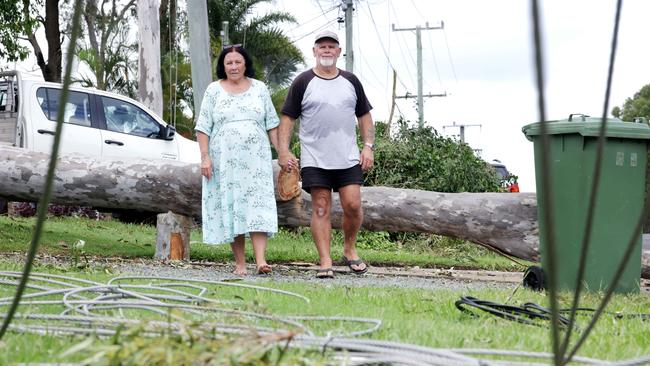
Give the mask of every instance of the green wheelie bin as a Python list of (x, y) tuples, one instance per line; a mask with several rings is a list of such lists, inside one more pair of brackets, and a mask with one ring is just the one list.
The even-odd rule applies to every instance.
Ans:
[[(647, 143), (650, 138), (650, 127), (644, 123), (624, 122), (619, 119), (612, 118), (607, 120), (599, 190), (597, 196), (582, 288), (591, 291), (605, 290), (611, 284), (630, 240), (634, 240), (633, 252), (614, 291), (621, 293), (638, 292), (641, 272), (641, 234), (632, 237), (644, 207), (647, 148)], [(550, 207), (544, 207), (544, 199), (549, 193), (542, 189), (542, 176), (547, 175), (550, 179), (551, 191), (550, 201), (552, 210), (550, 218), (554, 227), (556, 248), (556, 284), (560, 290), (576, 290), (582, 243), (585, 234), (590, 194), (594, 180), (596, 158), (601, 119), (573, 113), (567, 120), (547, 121), (546, 130), (549, 141), (550, 166), (548, 171), (542, 171), (541, 160), (542, 155), (541, 122), (525, 125), (522, 130), (526, 138), (534, 142), (534, 148), (541, 262), (544, 275), (548, 280), (548, 239), (546, 233), (545, 213)]]

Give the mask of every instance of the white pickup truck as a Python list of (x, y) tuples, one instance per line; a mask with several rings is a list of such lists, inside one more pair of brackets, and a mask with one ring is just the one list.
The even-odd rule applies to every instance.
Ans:
[[(89, 88), (71, 87), (65, 107), (60, 154), (81, 154), (93, 157), (163, 159), (194, 163), (200, 162), (200, 155), (197, 143), (175, 133), (175, 128), (169, 125), (143, 105), (129, 98), (112, 93)], [(33, 151), (50, 153), (55, 131), (62, 84), (24, 79), (19, 71), (0, 72), (0, 145), (9, 145), (23, 148)]]

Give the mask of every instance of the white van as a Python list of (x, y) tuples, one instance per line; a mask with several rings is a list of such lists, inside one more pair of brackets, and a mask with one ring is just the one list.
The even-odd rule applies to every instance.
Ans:
[[(129, 98), (113, 93), (82, 87), (71, 87), (64, 111), (62, 137), (59, 154), (82, 154), (94, 157), (161, 159), (195, 163), (200, 161), (198, 143), (176, 134), (174, 127), (166, 123), (143, 105)], [(32, 151), (50, 153), (55, 131), (62, 84), (24, 79), (18, 71), (0, 72), (0, 144), (25, 148)]]

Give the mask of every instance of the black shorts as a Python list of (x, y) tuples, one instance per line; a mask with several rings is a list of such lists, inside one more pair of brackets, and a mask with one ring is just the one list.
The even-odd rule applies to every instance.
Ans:
[(356, 165), (346, 169), (332, 169), (332, 170), (313, 167), (306, 167), (301, 169), (302, 189), (309, 193), (310, 193), (312, 187), (319, 187), (332, 189), (334, 192), (338, 192), (339, 188), (348, 185), (354, 184), (363, 185), (363, 173), (360, 165)]

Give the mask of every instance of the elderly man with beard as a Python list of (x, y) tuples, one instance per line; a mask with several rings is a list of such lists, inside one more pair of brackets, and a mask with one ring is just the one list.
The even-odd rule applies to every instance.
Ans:
[[(353, 73), (336, 68), (336, 62), (342, 51), (336, 33), (325, 30), (316, 35), (313, 51), (316, 62), (316, 66), (302, 73), (293, 81), (284, 104), (279, 129), (279, 163), (283, 170), (301, 169), (302, 188), (311, 194), (312, 202), (311, 230), (320, 259), (320, 268), (316, 276), (320, 278), (333, 278), (331, 247), (331, 222), (330, 218), (332, 191), (338, 192), (343, 210), (344, 254), (342, 260), (354, 274), (365, 274), (368, 266), (359, 257), (356, 250), (356, 240), (363, 218), (361, 203), (360, 188), (363, 182), (363, 172), (373, 167), (374, 159), (374, 124), (370, 113), (371, 107), (360, 81)], [(296, 118), (300, 118), (300, 165), (290, 150), (289, 143)], [(357, 144), (356, 132), (357, 122), (363, 143), (361, 152)]]

